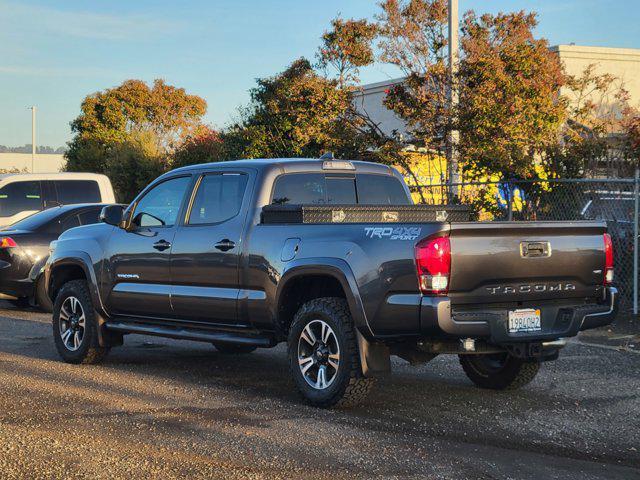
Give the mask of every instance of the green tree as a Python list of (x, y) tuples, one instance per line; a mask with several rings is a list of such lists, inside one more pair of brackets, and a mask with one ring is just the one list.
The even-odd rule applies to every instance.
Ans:
[(382, 12), (377, 16), (378, 21), (380, 57), (380, 61), (397, 67), (404, 75), (404, 81), (393, 86), (387, 93), (385, 105), (396, 113), (406, 124), (410, 140), (426, 148), (442, 152), (453, 120), (453, 115), (449, 108), (448, 95), (450, 84), (446, 60), (447, 56), (447, 0), (386, 0), (380, 4)]
[(68, 171), (87, 171), (105, 174), (111, 178), (121, 201), (129, 201), (142, 186), (170, 167), (171, 156), (177, 147), (188, 137), (197, 135), (203, 128), (201, 119), (206, 112), (206, 102), (200, 97), (187, 94), (184, 89), (168, 85), (162, 80), (155, 80), (151, 87), (139, 80), (128, 80), (116, 87), (89, 95), (81, 103), (81, 114), (70, 124), (74, 135), (66, 155)]
[(168, 168), (165, 154), (158, 149), (158, 142), (154, 132), (147, 131), (145, 132), (134, 132), (124, 141), (114, 144), (108, 151), (105, 158), (105, 170), (112, 183), (118, 200), (125, 203), (131, 202), (140, 191), (151, 181), (166, 172)]
[(577, 76), (567, 75), (564, 89), (567, 100), (566, 120), (560, 129), (559, 140), (548, 148), (543, 160), (552, 176), (572, 178), (582, 177), (595, 171), (599, 162), (607, 156), (614, 145), (614, 139), (623, 129), (621, 112), (628, 111), (628, 96), (619, 79), (610, 74), (599, 74), (596, 70), (596, 65), (590, 64)]
[(636, 109), (628, 109), (625, 118), (623, 125), (625, 130), (627, 141), (627, 150), (631, 160), (636, 168), (640, 166), (640, 112)]
[(537, 177), (536, 163), (545, 149), (557, 142), (559, 129), (565, 118), (567, 105), (565, 99), (558, 94), (565, 81), (560, 59), (550, 51), (546, 40), (534, 38), (533, 31), (537, 23), (535, 14), (515, 13), (476, 16), (472, 11), (464, 16), (461, 40), (463, 54), (460, 65), (460, 104), (458, 125), (461, 139), (460, 149), (466, 170), (479, 174), (532, 178)]
[(372, 43), (378, 32), (377, 25), (364, 20), (344, 20), (338, 17), (332, 20), (331, 25), (332, 29), (324, 32), (321, 38), (321, 45), (317, 54), (319, 66), (325, 70), (329, 67), (333, 68), (337, 75), (338, 87), (343, 88), (349, 84), (358, 83), (359, 68), (372, 64), (375, 58)]
[(231, 159), (229, 158), (224, 158), (226, 153), (225, 143), (221, 134), (213, 129), (205, 128), (196, 134), (187, 138), (176, 150), (173, 154), (171, 167), (174, 168), (201, 163), (214, 162)]
[(106, 145), (126, 140), (132, 132), (149, 131), (154, 133), (159, 148), (170, 153), (181, 140), (194, 133), (201, 125), (202, 117), (206, 112), (206, 102), (200, 97), (187, 94), (184, 89), (168, 85), (162, 80), (156, 79), (151, 87), (141, 80), (127, 80), (119, 86), (87, 96), (81, 104), (81, 113), (71, 124), (72, 131), (75, 135), (74, 140), (94, 140)]
[(355, 133), (342, 121), (344, 113), (350, 108), (351, 97), (348, 90), (338, 88), (337, 81), (325, 78), (317, 74), (308, 60), (302, 58), (295, 61), (282, 73), (273, 77), (257, 80), (258, 85), (250, 91), (252, 103), (244, 110), (242, 121), (233, 125), (222, 135), (227, 151), (237, 154), (240, 158), (315, 157), (328, 150), (347, 155), (356, 150)]

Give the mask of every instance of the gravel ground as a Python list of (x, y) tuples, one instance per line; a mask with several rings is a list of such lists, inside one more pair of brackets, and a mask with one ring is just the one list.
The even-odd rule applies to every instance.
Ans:
[(441, 357), (417, 369), (401, 361), (394, 362), (394, 375), (380, 380), (366, 404), (353, 410), (318, 410), (301, 403), (289, 378), (283, 346), (240, 356), (222, 356), (209, 345), (129, 335), (124, 346), (113, 350), (101, 366), (76, 366), (60, 363), (53, 345), (48, 315), (13, 309), (0, 303), (0, 478), (330, 478), (581, 479), (640, 479), (640, 354), (630, 349), (619, 351), (613, 345), (594, 346), (570, 342), (557, 362), (545, 364), (535, 381), (521, 391), (498, 393), (476, 389), (466, 378), (454, 357)]

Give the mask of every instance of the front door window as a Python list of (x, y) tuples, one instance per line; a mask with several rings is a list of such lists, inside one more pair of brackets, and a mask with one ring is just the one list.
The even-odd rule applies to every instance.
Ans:
[(138, 203), (132, 217), (132, 224), (137, 227), (170, 227), (176, 224), (183, 197), (190, 182), (190, 177), (177, 177), (161, 183), (148, 192)]

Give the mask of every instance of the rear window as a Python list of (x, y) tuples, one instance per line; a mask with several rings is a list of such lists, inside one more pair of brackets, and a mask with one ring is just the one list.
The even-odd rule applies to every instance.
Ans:
[(64, 219), (59, 225), (58, 228), (53, 228), (57, 231), (63, 232), (72, 228), (80, 226), (80, 222), (78, 216), (79, 215), (74, 214)]
[(101, 201), (101, 197), (99, 187), (97, 182), (92, 180), (54, 180), (57, 196), (57, 201), (61, 204), (93, 203), (97, 203)]
[(0, 190), (0, 217), (8, 217), (24, 211), (40, 211), (43, 207), (42, 200), (41, 185), (39, 181), (19, 181), (6, 184)]
[(39, 212), (29, 216), (13, 224), (2, 229), (3, 230), (19, 230), (34, 231), (40, 228), (49, 222), (57, 220), (64, 212), (61, 207), (55, 207), (50, 209)]
[(82, 212), (78, 216), (82, 225), (94, 224), (100, 222), (99, 217), (102, 208), (87, 210)]
[(325, 179), (325, 183), (327, 199), (327, 203), (332, 204), (354, 204), (358, 203), (355, 179), (353, 178), (329, 177), (328, 175)]
[(272, 204), (369, 204), (406, 205), (411, 203), (404, 189), (402, 182), (394, 176), (369, 174), (341, 175), (314, 174), (286, 174), (279, 177), (275, 183), (272, 199)]
[(396, 177), (370, 174), (357, 174), (356, 178), (357, 183), (358, 203), (363, 204), (374, 204), (405, 205), (411, 203), (407, 195), (403, 185)]
[(326, 203), (325, 192), (325, 183), (323, 174), (291, 174), (278, 177), (275, 184), (272, 203), (277, 204), (319, 204)]

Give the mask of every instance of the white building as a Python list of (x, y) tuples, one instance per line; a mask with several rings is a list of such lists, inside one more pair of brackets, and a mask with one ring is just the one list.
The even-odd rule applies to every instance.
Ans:
[[(570, 75), (580, 76), (588, 65), (594, 64), (596, 73), (600, 74), (609, 73), (620, 79), (624, 88), (629, 92), (632, 106), (640, 107), (640, 49), (597, 47), (570, 45), (560, 45), (549, 48), (553, 52), (558, 54), (565, 67), (565, 71)], [(356, 105), (362, 111), (367, 113), (379, 126), (381, 130), (387, 134), (396, 133), (407, 136), (404, 122), (384, 106), (383, 102), (388, 89), (397, 84), (403, 82), (402, 78), (393, 79), (361, 86), (362, 93), (356, 96)]]
[(364, 113), (376, 122), (381, 130), (387, 135), (391, 136), (396, 132), (399, 134), (405, 134), (405, 123), (393, 112), (385, 107), (383, 103), (389, 89), (395, 85), (402, 83), (403, 77), (390, 80), (368, 84), (362, 86), (360, 92), (356, 94), (355, 102), (358, 110)]
[(550, 50), (558, 55), (564, 66), (566, 73), (573, 76), (580, 76), (589, 65), (595, 65), (595, 74), (611, 74), (621, 81), (621, 86), (629, 92), (631, 105), (640, 108), (640, 49), (580, 46), (571, 44), (572, 45), (560, 45), (551, 47)]
[(36, 154), (33, 160), (33, 171), (32, 168), (32, 155), (29, 153), (0, 153), (0, 171), (9, 171), (13, 170), (24, 171), (31, 173), (53, 173), (62, 171), (65, 165), (66, 161), (63, 154)]

